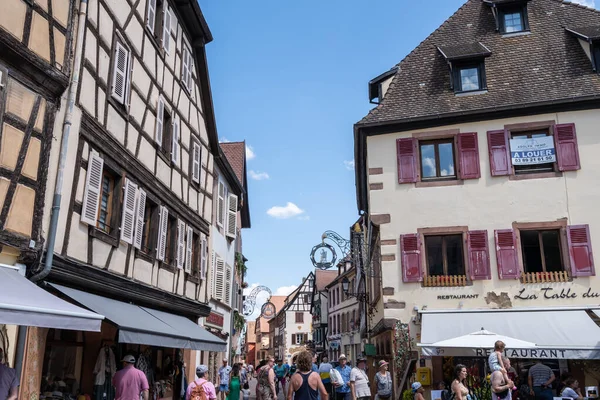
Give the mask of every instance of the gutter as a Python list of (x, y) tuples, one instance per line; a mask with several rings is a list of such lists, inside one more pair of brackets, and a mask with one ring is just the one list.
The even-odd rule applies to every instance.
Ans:
[(67, 107), (63, 124), (62, 137), (62, 141), (59, 156), (59, 160), (54, 193), (53, 200), (44, 268), (38, 273), (32, 276), (30, 280), (34, 282), (40, 281), (47, 277), (52, 269), (52, 265), (58, 224), (58, 220), (60, 213), (60, 206), (62, 198), (62, 191), (67, 154), (75, 99), (79, 80), (79, 75), (82, 65), (83, 43), (84, 34), (86, 27), (87, 4), (89, 0), (81, 0), (79, 8), (78, 29), (76, 39), (76, 43), (73, 70), (69, 86), (67, 100)]

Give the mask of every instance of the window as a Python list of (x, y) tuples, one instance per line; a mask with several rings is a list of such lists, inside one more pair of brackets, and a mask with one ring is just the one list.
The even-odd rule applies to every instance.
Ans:
[(460, 276), (465, 275), (464, 255), (463, 246), (463, 235), (439, 235), (425, 236), (425, 246), (427, 265), (427, 274), (430, 276)]
[(304, 321), (304, 313), (300, 312), (296, 312), (295, 315), (295, 322), (298, 323), (303, 323)]
[(423, 141), (419, 142), (420, 155), (421, 159), (421, 176), (423, 180), (448, 179), (456, 179), (454, 147), (454, 140), (451, 138), (429, 141)]
[(309, 294), (305, 294), (304, 297), (304, 302), (305, 304), (309, 304), (310, 302), (310, 298)]
[(173, 18), (171, 10), (169, 8), (166, 0), (149, 0), (147, 5), (146, 26), (156, 40), (160, 42), (161, 46), (165, 51), (168, 54), (170, 50), (171, 36), (172, 18)]
[(177, 218), (170, 215), (168, 215), (167, 230), (164, 263), (171, 265), (175, 265), (176, 260), (177, 256), (177, 235), (178, 227)]
[(146, 198), (144, 209), (143, 225), (140, 230), (141, 235), (140, 238), (140, 250), (145, 253), (150, 255), (154, 254), (156, 246), (156, 224), (158, 221), (158, 205), (150, 200)]
[(190, 160), (191, 162), (190, 168), (192, 169), (190, 174), (192, 178), (192, 182), (199, 185), (200, 184), (201, 166), (201, 146), (197, 140), (192, 140), (192, 156)]
[(105, 170), (102, 175), (100, 202), (96, 227), (107, 233), (111, 233), (114, 228), (111, 224), (111, 220), (113, 207), (113, 196), (115, 185), (115, 179), (111, 173)]
[(498, 17), (498, 27), (500, 32), (506, 34), (521, 32), (529, 30), (526, 6), (519, 5), (517, 6), (507, 6), (499, 8)]
[(194, 276), (198, 276), (201, 271), (200, 265), (201, 266), (202, 245), (200, 237), (197, 233), (193, 233), (192, 243), (191, 248), (192, 246), (192, 253), (191, 274)]
[(295, 333), (293, 342), (294, 341), (296, 345), (300, 345), (302, 344), (303, 334), (296, 334)]
[(192, 87), (192, 68), (193, 64), (192, 57), (192, 53), (189, 49), (188, 45), (185, 42), (183, 46), (182, 62), (181, 79), (184, 87), (191, 93)]
[(172, 142), (172, 123), (171, 114), (167, 110), (163, 108), (163, 129), (162, 140), (160, 144), (160, 149), (163, 153), (169, 157), (171, 156)]
[[(535, 164), (517, 165), (513, 165), (515, 174), (526, 174), (544, 172), (551, 172), (555, 171), (555, 163), (556, 159), (553, 151), (551, 156), (530, 157), (531, 161), (535, 158), (539, 160)], [(511, 133), (511, 139), (523, 140), (528, 139), (529, 142), (534, 142), (540, 138), (545, 138), (550, 136), (548, 129), (530, 132), (519, 132)], [(512, 152), (513, 149), (513, 141), (510, 142)], [(553, 141), (551, 138), (550, 140), (553, 146)]]
[(130, 86), (130, 72), (131, 68), (130, 63), (131, 54), (129, 50), (121, 40), (117, 37), (114, 42), (111, 88), (111, 95), (114, 100), (123, 105), (127, 105), (128, 101)]
[(562, 271), (564, 268), (562, 254), (560, 234), (560, 230), (521, 230), (520, 232), (523, 261), (523, 268), (525, 273), (546, 272)]
[(455, 66), (454, 81), (454, 89), (455, 93), (477, 91), (486, 89), (485, 72), (485, 65), (483, 60), (466, 64), (459, 64)]

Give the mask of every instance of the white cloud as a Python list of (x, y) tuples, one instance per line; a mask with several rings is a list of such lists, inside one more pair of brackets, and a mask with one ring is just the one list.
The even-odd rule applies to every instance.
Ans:
[(298, 217), (298, 220), (306, 221), (310, 220), (310, 216), (306, 215), (304, 216), (302, 216)]
[(256, 154), (255, 154), (252, 146), (248, 145), (246, 145), (246, 156), (247, 160), (251, 160), (255, 158), (256, 156)]
[(582, 4), (581, 5), (593, 8), (595, 8), (595, 0), (571, 0), (572, 3)]
[(277, 288), (274, 294), (275, 295), (283, 295), (287, 296), (293, 292), (299, 286), (295, 285), (292, 285), (288, 286), (284, 286)]
[(441, 176), (451, 176), (455, 174), (454, 165), (452, 164), (450, 164), (448, 169), (443, 169), (439, 172), (441, 172)]
[(230, 140), (224, 137), (223, 136), (220, 140), (221, 143), (227, 143), (231, 142)]
[(428, 157), (427, 157), (423, 159), (423, 166), (427, 171), (424, 176), (435, 176), (436, 170), (435, 162), (434, 158)]
[(262, 172), (251, 170), (249, 172), (250, 179), (251, 178), (255, 180), (266, 180), (270, 179), (270, 178), (269, 174), (265, 172)]
[(353, 160), (346, 160), (343, 162), (346, 169), (351, 171), (355, 169), (355, 161)]
[(298, 207), (298, 206), (291, 202), (287, 202), (286, 206), (275, 206), (270, 208), (266, 213), (270, 216), (279, 219), (286, 219), (301, 215), (306, 212)]

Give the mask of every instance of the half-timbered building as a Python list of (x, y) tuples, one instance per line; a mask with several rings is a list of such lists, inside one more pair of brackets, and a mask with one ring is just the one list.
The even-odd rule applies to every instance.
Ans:
[(292, 356), (299, 351), (307, 349), (310, 341), (312, 341), (312, 315), (310, 314), (313, 288), (315, 280), (314, 272), (311, 272), (308, 276), (304, 278), (298, 288), (287, 297), (283, 306), (277, 313), (276, 319), (277, 333), (277, 347), (276, 352), (281, 359), (291, 364)]
[[(81, 62), (72, 68), (79, 78), (70, 123), (70, 140), (62, 138), (66, 154), (53, 147), (49, 158), (67, 157), (52, 268), (47, 279), (49, 290), (106, 317), (100, 332), (91, 334), (58, 330), (42, 331), (29, 338), (27, 360), (40, 366), (29, 374), (38, 376), (63, 362), (62, 374), (72, 372), (83, 393), (94, 393), (97, 379), (91, 372), (101, 356), (131, 354), (154, 373), (153, 380), (170, 379), (171, 373), (194, 375), (181, 366), (196, 364), (197, 354), (225, 350), (226, 343), (197, 325), (200, 318), (209, 315), (207, 279), (209, 264), (215, 158), (223, 157), (219, 149), (204, 46), (213, 39), (197, 1), (145, 0), (90, 0), (79, 10), (86, 17), (78, 27), (83, 46)], [(49, 362), (48, 354), (62, 354), (66, 346), (75, 357), (60, 357)], [(171, 395), (179, 390), (181, 380), (174, 377)], [(159, 387), (150, 389), (160, 397), (170, 397)], [(55, 170), (49, 168), (49, 181), (54, 182)], [(37, 379), (38, 390), (45, 391), (42, 383)], [(56, 127), (64, 122), (56, 118)]]

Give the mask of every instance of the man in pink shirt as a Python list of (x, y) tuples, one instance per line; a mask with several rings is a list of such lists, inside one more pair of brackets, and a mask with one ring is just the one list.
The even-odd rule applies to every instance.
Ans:
[(113, 375), (112, 383), (116, 390), (115, 400), (140, 400), (140, 395), (142, 395), (144, 400), (148, 400), (149, 394), (149, 387), (147, 379), (144, 373), (134, 367), (135, 359), (132, 355), (127, 355), (121, 360), (123, 364), (123, 369), (120, 370)]
[(205, 365), (199, 365), (196, 369), (196, 374), (198, 378), (193, 382), (191, 382), (188, 386), (186, 394), (186, 400), (190, 400), (191, 394), (194, 388), (200, 385), (204, 388), (204, 392), (205, 392), (209, 400), (214, 400), (217, 398), (215, 389), (214, 385), (210, 381), (206, 380), (206, 375), (208, 371), (208, 367)]

